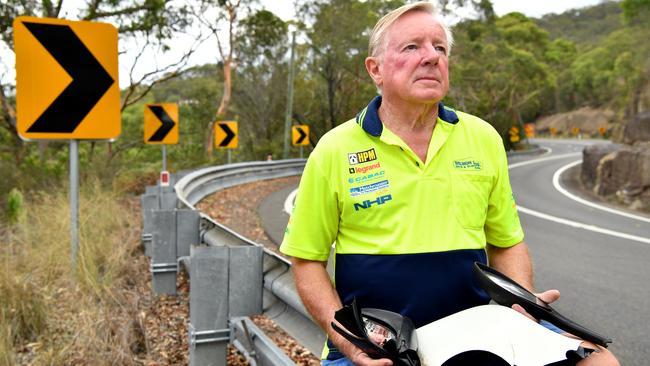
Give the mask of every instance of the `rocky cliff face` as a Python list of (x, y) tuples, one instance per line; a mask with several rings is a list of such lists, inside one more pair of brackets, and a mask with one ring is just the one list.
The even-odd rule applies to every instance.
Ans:
[(616, 199), (634, 209), (650, 211), (650, 111), (638, 115), (626, 125), (622, 135), (622, 144), (598, 144), (587, 147), (583, 152), (583, 160), (581, 176), (584, 185), (599, 195)]

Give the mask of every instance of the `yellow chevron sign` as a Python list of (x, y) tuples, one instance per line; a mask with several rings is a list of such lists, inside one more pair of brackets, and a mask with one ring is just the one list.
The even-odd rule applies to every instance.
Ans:
[(145, 105), (144, 114), (144, 140), (146, 144), (177, 144), (179, 137), (179, 110), (177, 104), (169, 103), (163, 104), (149, 104)]
[(295, 146), (302, 146), (309, 145), (309, 125), (296, 125), (292, 127), (292, 144)]
[(118, 82), (118, 70), (117, 29), (110, 24), (47, 18), (26, 17), (20, 16), (13, 21), (16, 64), (17, 129), (20, 136), (26, 139), (89, 139), (96, 140), (113, 139), (119, 136), (121, 127), (120, 110), (120, 94)]
[(215, 123), (214, 134), (215, 147), (218, 149), (236, 149), (238, 146), (238, 122), (234, 121), (218, 121)]

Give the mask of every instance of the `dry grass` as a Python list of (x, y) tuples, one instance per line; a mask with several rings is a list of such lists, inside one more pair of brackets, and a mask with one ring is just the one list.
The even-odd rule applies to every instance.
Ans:
[(26, 197), (21, 218), (17, 223), (4, 223), (0, 230), (0, 345), (0, 365), (30, 364), (37, 365), (86, 365), (122, 365), (137, 364), (136, 357), (144, 348), (142, 317), (138, 315), (138, 296), (135, 289), (144, 282), (135, 275), (142, 262), (134, 262), (134, 251), (138, 249), (138, 217), (132, 209), (114, 193), (101, 188), (99, 184), (84, 183), (80, 197), (79, 248), (76, 270), (71, 269), (71, 249), (69, 228), (70, 212), (67, 190), (43, 193)]

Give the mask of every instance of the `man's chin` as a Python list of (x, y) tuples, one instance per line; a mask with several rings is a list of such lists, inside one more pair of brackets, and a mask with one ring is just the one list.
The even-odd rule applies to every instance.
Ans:
[(437, 103), (443, 99), (445, 95), (438, 91), (437, 92), (433, 92), (419, 93), (413, 96), (412, 100), (418, 103), (425, 104), (430, 104)]

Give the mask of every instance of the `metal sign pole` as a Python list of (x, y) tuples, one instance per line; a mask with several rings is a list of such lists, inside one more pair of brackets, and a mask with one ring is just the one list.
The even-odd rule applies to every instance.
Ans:
[(227, 152), (227, 164), (231, 164), (232, 160), (232, 156), (231, 149), (228, 149)]
[(79, 197), (79, 180), (78, 147), (79, 141), (72, 139), (70, 142), (69, 156), (70, 176), (70, 198), (71, 220), (70, 226), (71, 240), (71, 261), (73, 272), (76, 268), (76, 262), (78, 247), (78, 225)]
[(302, 160), (303, 156), (303, 146), (301, 145), (299, 150), (300, 152), (300, 157)]
[(292, 34), (292, 38), (290, 58), (289, 66), (288, 79), (288, 89), (286, 110), (285, 117), (284, 144), (283, 159), (288, 159), (289, 155), (290, 143), (290, 134), (292, 115), (293, 91), (294, 78), (293, 67), (294, 59), (295, 43), (295, 39), (296, 33), (295, 30)]
[(162, 146), (162, 169), (163, 171), (167, 171), (167, 151), (166, 146), (164, 143)]

